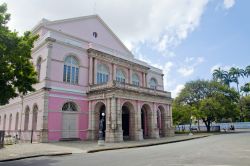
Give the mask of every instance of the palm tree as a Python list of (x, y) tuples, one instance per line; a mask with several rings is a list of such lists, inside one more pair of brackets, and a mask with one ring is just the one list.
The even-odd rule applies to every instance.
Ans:
[(213, 72), (213, 79), (216, 81), (221, 82), (223, 79), (223, 75), (225, 71), (220, 68), (219, 69), (215, 69)]
[(231, 67), (229, 71), (229, 75), (231, 75), (234, 79), (235, 84), (236, 83), (238, 92), (240, 95), (239, 86), (239, 79), (240, 77), (244, 77), (245, 75), (245, 70), (239, 68)]
[(246, 67), (245, 70), (245, 75), (246, 77), (250, 76), (250, 65)]
[(246, 95), (247, 96), (250, 91), (250, 83), (246, 83), (245, 85), (241, 86), (241, 91), (245, 93)]
[(223, 70), (220, 68), (219, 69), (215, 69), (213, 72), (213, 79), (216, 81), (228, 86), (229, 87), (230, 87), (230, 83), (235, 81), (235, 80), (227, 71)]

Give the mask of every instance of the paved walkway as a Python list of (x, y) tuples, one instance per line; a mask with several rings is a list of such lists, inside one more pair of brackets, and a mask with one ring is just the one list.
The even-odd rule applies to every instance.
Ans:
[(119, 143), (107, 143), (103, 146), (98, 146), (96, 141), (71, 141), (67, 142), (45, 143), (32, 143), (34, 144), (27, 143), (23, 143), (5, 146), (6, 147), (0, 150), (0, 162), (2, 161), (19, 159), (32, 157), (43, 156), (63, 155), (67, 154), (78, 153), (90, 153), (107, 150), (113, 150), (117, 149), (130, 148), (147, 146), (151, 146), (161, 144), (171, 143), (189, 140), (209, 136), (209, 134), (196, 134), (192, 136), (184, 135), (178, 135), (174, 137), (170, 137), (157, 139), (147, 139), (143, 141), (127, 141)]

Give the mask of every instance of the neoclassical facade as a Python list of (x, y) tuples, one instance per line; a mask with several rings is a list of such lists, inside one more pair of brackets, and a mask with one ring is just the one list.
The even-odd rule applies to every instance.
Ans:
[(33, 86), (37, 91), (13, 99), (6, 105), (0, 107), (0, 130), (5, 130), (7, 134), (14, 135), (24, 141), (32, 139), (39, 142), (48, 142), (68, 139), (97, 140), (99, 136), (100, 127), (106, 142), (120, 142), (126, 140), (142, 140), (148, 138), (156, 138), (170, 136), (174, 136), (171, 105), (172, 102), (171, 93), (164, 91), (163, 78), (162, 70), (153, 67), (142, 61), (136, 59), (133, 55), (103, 21), (98, 15), (87, 16), (54, 21), (50, 21), (45, 19), (41, 20), (32, 30), (33, 34), (38, 34), (39, 38), (36, 42), (32, 51), (32, 55), (33, 63), (37, 71), (39, 83)]

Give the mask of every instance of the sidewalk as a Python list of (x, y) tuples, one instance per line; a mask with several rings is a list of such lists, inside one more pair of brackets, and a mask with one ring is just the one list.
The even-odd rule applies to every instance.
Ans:
[(6, 161), (15, 160), (26, 158), (44, 156), (52, 156), (65, 155), (77, 153), (92, 153), (102, 151), (119, 149), (132, 148), (150, 146), (156, 145), (163, 144), (178, 142), (210, 136), (212, 134), (196, 134), (192, 136), (184, 135), (178, 135), (174, 137), (169, 137), (157, 139), (147, 139), (143, 141), (127, 141), (119, 143), (107, 143), (103, 146), (98, 146), (96, 141), (72, 141), (66, 142), (44, 143), (36, 143), (32, 144), (28, 143), (23, 143), (5, 146), (6, 147), (0, 150), (0, 162)]

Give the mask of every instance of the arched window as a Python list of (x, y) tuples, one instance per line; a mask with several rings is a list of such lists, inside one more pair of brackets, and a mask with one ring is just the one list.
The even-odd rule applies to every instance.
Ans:
[(79, 66), (77, 61), (73, 56), (70, 56), (66, 57), (64, 64), (63, 79), (63, 81), (69, 83), (74, 84), (78, 84), (79, 72)]
[(41, 64), (42, 60), (41, 57), (39, 57), (36, 64), (36, 68), (38, 81), (40, 81), (41, 68)]
[(6, 114), (4, 115), (3, 126), (3, 130), (5, 130), (6, 122)]
[(137, 74), (135, 73), (133, 73), (132, 76), (132, 84), (136, 86), (139, 86), (139, 78)]
[(12, 119), (12, 114), (10, 114), (9, 119), (9, 129), (7, 130), (11, 131), (11, 127)]
[(125, 76), (122, 70), (121, 69), (117, 69), (116, 72), (116, 81), (123, 83), (125, 83)]
[(102, 84), (108, 82), (109, 76), (109, 71), (107, 66), (103, 64), (98, 64), (97, 69), (97, 84)]
[(32, 119), (32, 130), (36, 130), (37, 128), (37, 123), (38, 109), (37, 105), (36, 104), (33, 108)]
[(29, 116), (30, 110), (28, 106), (25, 111), (24, 125), (24, 130), (27, 131), (28, 130), (29, 122)]
[(153, 89), (157, 89), (157, 82), (155, 78), (151, 78), (150, 81), (150, 88)]
[(19, 113), (17, 111), (16, 116), (15, 129), (16, 130), (18, 130), (19, 117)]
[(75, 103), (71, 102), (68, 102), (64, 104), (62, 108), (62, 111), (73, 111), (73, 112), (77, 111), (77, 107)]

